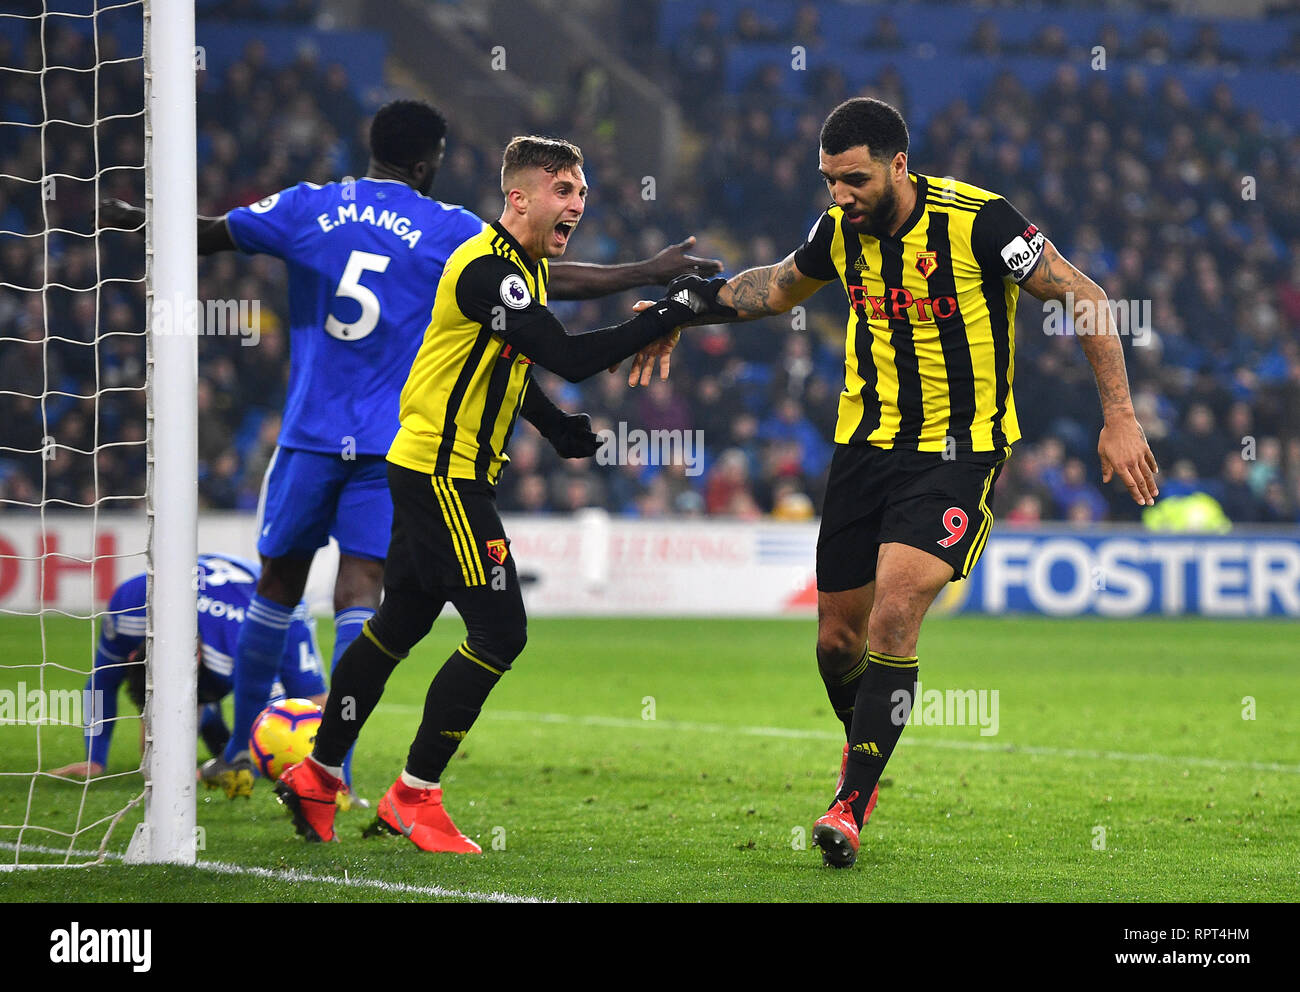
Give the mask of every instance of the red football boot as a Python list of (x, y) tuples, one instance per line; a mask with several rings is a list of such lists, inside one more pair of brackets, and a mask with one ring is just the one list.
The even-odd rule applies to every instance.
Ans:
[(344, 786), (342, 780), (335, 778), (313, 759), (309, 757), (283, 771), (274, 789), (277, 798), (288, 809), (297, 832), (309, 842), (328, 842), (338, 840), (334, 828), (337, 795)]
[(443, 807), (441, 788), (417, 789), (405, 785), (399, 777), (380, 801), (375, 822), (364, 832), (364, 836), (371, 836), (381, 831), (406, 837), (419, 848), (426, 851), (471, 854), (482, 854), (481, 847), (459, 831)]
[(829, 811), (816, 822), (812, 836), (813, 843), (822, 849), (824, 864), (831, 867), (848, 868), (854, 864), (859, 848), (859, 827), (854, 818), (850, 803), (860, 795), (855, 791), (843, 800), (836, 800)]

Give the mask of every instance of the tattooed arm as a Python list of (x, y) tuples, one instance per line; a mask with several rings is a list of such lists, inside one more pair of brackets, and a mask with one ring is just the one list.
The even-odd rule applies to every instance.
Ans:
[(731, 278), (718, 293), (717, 298), (720, 303), (734, 307), (738, 312), (737, 320), (744, 321), (787, 312), (824, 286), (826, 282), (807, 277), (797, 268), (793, 252), (778, 264), (746, 270)]
[(1154, 477), (1158, 466), (1135, 415), (1130, 394), (1121, 340), (1104, 290), (1064, 259), (1049, 239), (1035, 270), (1019, 285), (1041, 301), (1053, 300), (1072, 306), (1075, 331), (1083, 351), (1093, 370), (1100, 396), (1104, 420), (1098, 446), (1104, 483), (1117, 474), (1139, 505), (1152, 505), (1158, 492)]
[[(752, 320), (789, 311), (828, 283), (805, 276), (798, 268), (793, 253), (778, 264), (746, 270), (731, 278), (717, 293), (717, 302), (737, 309), (737, 315), (731, 322)], [(657, 361), (661, 379), (668, 379), (671, 353), (681, 336), (679, 330), (672, 335), (654, 342), (635, 356), (628, 377), (628, 386), (649, 385)], [(713, 324), (729, 322), (711, 313), (702, 323)], [(637, 310), (651, 304), (637, 303)]]

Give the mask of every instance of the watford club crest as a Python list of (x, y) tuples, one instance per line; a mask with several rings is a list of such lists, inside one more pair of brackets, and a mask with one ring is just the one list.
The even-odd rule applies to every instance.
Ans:
[(937, 251), (919, 251), (916, 257), (916, 268), (924, 278), (928, 278), (938, 268), (937, 255)]
[(489, 556), (498, 564), (503, 564), (507, 557), (508, 553), (507, 545), (505, 539), (494, 539), (486, 542), (486, 549)]

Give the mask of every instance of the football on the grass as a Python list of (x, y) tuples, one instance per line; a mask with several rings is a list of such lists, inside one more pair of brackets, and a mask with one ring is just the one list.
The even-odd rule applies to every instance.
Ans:
[(308, 699), (294, 698), (272, 703), (257, 717), (252, 727), (250, 738), (251, 756), (260, 773), (270, 781), (276, 781), (286, 768), (302, 760), (311, 752), (322, 717), (322, 709)]

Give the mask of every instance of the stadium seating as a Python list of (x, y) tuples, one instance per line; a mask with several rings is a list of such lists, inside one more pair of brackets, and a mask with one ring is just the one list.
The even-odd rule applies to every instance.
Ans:
[[(638, 181), (595, 153), (588, 165), (592, 203), (573, 248), (575, 259), (622, 262), (694, 232), (734, 270), (772, 261), (794, 248), (826, 200), (812, 173), (816, 128), (835, 100), (864, 91), (900, 101), (913, 130), (912, 163), (925, 172), (954, 175), (1005, 194), (1116, 299), (1153, 301), (1151, 343), (1127, 347), (1136, 403), (1167, 474), (1185, 488), (1227, 495), (1239, 521), (1300, 520), (1300, 291), (1297, 67), (1286, 63), (1300, 20), (1200, 21), (1077, 6), (1024, 12), (934, 4), (819, 4), (821, 38), (807, 41), (808, 71), (789, 71), (798, 7), (774, 2), (676, 0), (659, 4), (657, 82), (680, 99), (689, 125), (710, 139), (681, 193), (649, 204), (637, 195)], [(604, 376), (576, 387), (547, 377), (546, 388), (563, 406), (590, 411), (599, 426), (650, 426), (657, 410), (674, 408), (705, 432), (706, 472), (692, 479), (656, 466), (562, 465), (520, 425), (521, 458), (500, 487), (503, 509), (563, 512), (592, 501), (624, 514), (770, 511), (793, 490), (817, 500), (843, 364), (843, 302), (829, 289), (810, 303), (807, 333), (778, 320), (688, 334), (674, 361), (674, 380), (648, 397)], [(208, 60), (199, 89), (199, 209), (217, 214), (305, 178), (320, 182), (365, 168), (364, 120), (381, 99), (385, 39), (375, 31), (337, 34), (312, 27), (315, 5), (294, 0), (200, 3), (198, 39)], [(26, 185), (0, 182), (0, 253), (7, 283), (26, 288), (57, 281), (73, 289), (49, 297), (51, 388), (60, 391), (43, 405), (0, 394), (0, 417), (35, 448), (47, 430), (74, 447), (138, 437), (141, 409), (135, 397), (106, 395), (94, 406), (74, 398), (141, 374), (142, 287), (106, 284), (98, 310), (101, 333), (118, 330), (93, 346), (95, 262), (83, 239), (54, 235), (46, 271), (36, 241), (2, 233), (39, 231), (47, 208), (52, 224), (88, 234), (89, 183), (45, 206)], [(245, 349), (226, 339), (202, 340), (201, 496), (209, 508), (252, 508), (270, 451), (284, 380), (284, 269), (274, 260), (223, 256), (200, 263), (201, 294), (262, 301), (262, 345)], [(1025, 299), (1018, 324), (1017, 393), (1026, 436), (998, 488), (1002, 519), (1136, 519), (1122, 492), (1100, 490), (1093, 453), (1099, 413), (1089, 373), (1074, 341), (1044, 336), (1038, 305)], [(91, 458), (70, 458), (46, 476), (46, 495), (135, 497), (143, 491), (143, 456), (128, 444)], [(47, 332), (29, 292), (0, 288), (0, 393), (43, 389), (29, 362)], [(434, 194), (486, 214), (494, 210), (496, 150), (454, 133)], [(0, 173), (40, 176), (40, 146), (13, 124), (42, 120), (39, 89), (13, 87), (0, 107)], [(0, 456), (0, 497), (39, 500), (43, 468), (39, 457)], [(46, 45), (77, 66), (94, 62), (87, 21), (67, 17), (47, 30)], [(581, 329), (621, 319), (633, 295), (554, 307), (567, 324)], [(40, 57), (21, 21), (0, 18), (0, 52), (9, 66)], [(131, 114), (132, 67), (100, 74), (100, 104)], [(545, 127), (581, 140), (601, 123), (574, 120), (561, 94)], [(726, 462), (748, 495), (740, 502), (707, 499), (715, 468)], [(1260, 459), (1241, 481), (1224, 475), (1222, 458), (1256, 437)], [(1089, 72), (1087, 53), (1109, 25), (1123, 41), (1104, 73)], [(141, 201), (138, 171), (105, 172), (99, 193)], [(103, 237), (100, 276), (139, 277), (114, 249), (126, 236)], [(50, 86), (49, 116), (76, 119), (78, 91)], [(110, 28), (124, 57), (139, 51), (138, 28), (124, 21)], [(129, 119), (111, 134), (114, 149), (139, 153)], [(691, 61), (699, 45), (717, 47), (713, 70)], [(81, 140), (52, 128), (49, 140), (66, 152)], [(1201, 460), (1207, 412), (1217, 458)], [(1041, 50), (1057, 27), (1070, 55)], [(1218, 45), (1192, 54), (1204, 28), (1214, 28)], [(706, 6), (718, 14), (713, 34), (696, 30)], [(83, 11), (90, 0), (62, 0), (50, 8)], [(735, 25), (747, 9), (752, 38), (740, 38)], [(1100, 130), (1068, 126), (1075, 119), (1101, 121)], [(82, 141), (80, 176), (94, 159)], [(1255, 179), (1254, 199), (1242, 198), (1245, 178)], [(868, 47), (893, 36), (898, 47)]]

